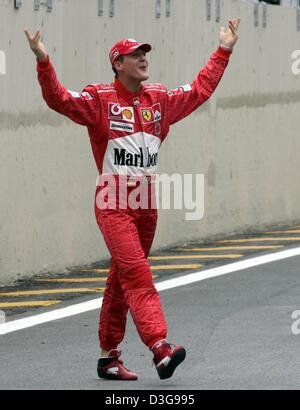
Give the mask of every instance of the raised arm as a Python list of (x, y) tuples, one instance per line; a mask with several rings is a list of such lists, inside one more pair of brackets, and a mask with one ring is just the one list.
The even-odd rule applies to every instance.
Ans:
[(228, 64), (231, 53), (234, 46), (238, 39), (237, 30), (240, 23), (240, 18), (229, 22), (229, 26), (227, 32), (222, 26), (220, 29), (220, 45), (216, 52), (212, 54), (211, 58), (192, 83), (183, 86), (175, 90), (169, 90), (167, 94), (169, 119), (170, 124), (173, 124), (184, 118), (191, 113), (208, 99), (213, 93), (220, 81)]
[(75, 122), (81, 125), (88, 126), (92, 126), (98, 123), (100, 115), (100, 110), (97, 93), (93, 86), (86, 87), (83, 92), (79, 93), (67, 90), (58, 80), (54, 69), (52, 65), (45, 46), (41, 41), (41, 35), (39, 31), (36, 32), (35, 36), (32, 36), (28, 30), (24, 30), (31, 49), (36, 56), (37, 62), (38, 79), (42, 89), (42, 95), (48, 106), (52, 109), (68, 117)]

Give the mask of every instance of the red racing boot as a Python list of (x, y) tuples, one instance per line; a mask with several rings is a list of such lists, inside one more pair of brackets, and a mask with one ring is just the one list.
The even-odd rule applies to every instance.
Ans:
[(166, 342), (166, 340), (161, 340), (154, 345), (151, 350), (154, 354), (153, 360), (157, 370), (160, 379), (165, 379), (170, 378), (173, 374), (177, 366), (185, 359), (186, 353), (185, 349), (181, 346), (177, 345), (173, 345)]
[(107, 379), (112, 380), (125, 380), (129, 381), (133, 380), (137, 380), (137, 375), (133, 372), (124, 367), (123, 361), (119, 359), (120, 355), (121, 355), (121, 351), (115, 350), (111, 350), (107, 358), (101, 358), (98, 360), (97, 371), (99, 378)]

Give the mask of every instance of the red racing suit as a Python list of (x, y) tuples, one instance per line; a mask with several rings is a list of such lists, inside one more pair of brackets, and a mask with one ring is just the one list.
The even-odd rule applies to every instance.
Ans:
[[(38, 77), (44, 99), (49, 107), (62, 114), (79, 124), (87, 127), (94, 156), (99, 174), (113, 176), (118, 179), (120, 175), (138, 179), (142, 176), (151, 177), (155, 173), (159, 147), (166, 137), (171, 125), (186, 117), (209, 98), (217, 86), (222, 77), (231, 53), (220, 46), (193, 82), (172, 91), (160, 84), (145, 84), (137, 94), (131, 94), (117, 79), (111, 84), (99, 85), (89, 85), (80, 93), (69, 91), (59, 83), (49, 57), (46, 61), (37, 63)], [(124, 337), (127, 313), (129, 308), (142, 341), (150, 348), (159, 340), (167, 337), (167, 327), (159, 296), (154, 286), (151, 271), (147, 259), (155, 233), (157, 214), (156, 209), (131, 209), (129, 205), (124, 209), (100, 209), (95, 201), (95, 212), (97, 221), (111, 255), (111, 265), (100, 315), (99, 332), (100, 346), (106, 350), (116, 349)], [(95, 199), (103, 186), (101, 184), (97, 186)], [(152, 183), (145, 188), (153, 195)]]

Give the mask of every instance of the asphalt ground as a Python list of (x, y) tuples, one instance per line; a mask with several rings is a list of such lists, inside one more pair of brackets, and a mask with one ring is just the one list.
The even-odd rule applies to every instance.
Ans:
[[(293, 312), (300, 310), (300, 255), (291, 258), (256, 266), (236, 272), (163, 291), (161, 297), (169, 327), (168, 341), (183, 344), (187, 351), (187, 358), (177, 370), (172, 378), (164, 381), (159, 380), (152, 362), (152, 355), (140, 341), (134, 326), (129, 318), (125, 340), (120, 347), (125, 365), (139, 374), (139, 380), (135, 382), (114, 382), (97, 379), (96, 367), (99, 354), (97, 337), (98, 317), (97, 310), (43, 324), (0, 336), (0, 389), (39, 389), (139, 390), (262, 389), (300, 389), (299, 345), (300, 334), (294, 334), (295, 321), (292, 317)], [(209, 259), (201, 269), (161, 271), (155, 280), (156, 282), (221, 265), (287, 249), (298, 247), (299, 226), (283, 227), (271, 233), (246, 233), (226, 239), (226, 246), (264, 245), (275, 244), (283, 247), (274, 249), (226, 250), (218, 251), (237, 255), (241, 251), (242, 256), (232, 259)], [(82, 293), (79, 298), (75, 293), (62, 298), (59, 304), (21, 312), (6, 308), (7, 322), (99, 297), (99, 293)], [(155, 253), (156, 256), (202, 255), (209, 247), (224, 246), (224, 241), (209, 244), (190, 244)], [(151, 260), (151, 264), (162, 264), (161, 260)], [(57, 274), (47, 274), (47, 278), (61, 276)], [(198, 247), (205, 247), (205, 251), (194, 251)], [(174, 264), (174, 258), (162, 262)], [(279, 240), (260, 241), (265, 237)], [(66, 275), (74, 277), (74, 271)], [(12, 291), (20, 290), (17, 285)], [(196, 262), (192, 258), (189, 263)]]
[[(217, 240), (204, 242), (191, 242), (164, 249), (151, 254), (150, 262), (155, 282), (163, 280), (178, 274), (183, 275), (211, 267), (222, 265), (247, 258), (253, 255), (258, 255), (283, 249), (290, 245), (300, 243), (300, 225), (295, 224), (291, 226), (274, 227), (262, 232), (245, 232), (226, 238), (221, 238)], [(94, 297), (103, 293), (109, 268), (109, 260), (97, 262), (93, 264), (74, 268), (69, 268), (62, 272), (51, 272), (27, 279), (18, 280), (8, 285), (0, 285), (0, 309), (5, 315), (7, 321), (12, 320), (17, 316), (25, 314), (37, 314), (52, 308), (59, 308), (64, 301), (72, 301), (76, 302), (88, 295)]]

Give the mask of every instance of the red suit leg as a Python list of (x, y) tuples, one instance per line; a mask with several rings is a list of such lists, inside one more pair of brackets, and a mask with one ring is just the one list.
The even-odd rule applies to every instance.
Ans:
[[(129, 308), (141, 339), (149, 348), (158, 340), (165, 338), (167, 333), (167, 328), (158, 293), (153, 285), (152, 274), (147, 259), (152, 243), (156, 226), (157, 214), (156, 210), (133, 210), (129, 209), (123, 210), (102, 210), (96, 209), (97, 221), (112, 257), (112, 265), (108, 280), (108, 286), (105, 292), (100, 318), (100, 345), (106, 350), (115, 349), (124, 336), (127, 310)], [(122, 300), (121, 290), (123, 294)]]

